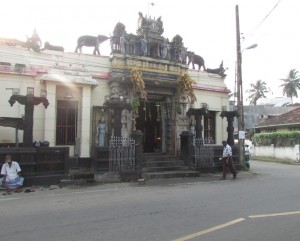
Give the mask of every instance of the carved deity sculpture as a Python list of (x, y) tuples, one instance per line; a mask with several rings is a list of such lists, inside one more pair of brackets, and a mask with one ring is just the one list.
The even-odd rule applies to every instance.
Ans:
[[(113, 31), (113, 36), (110, 37), (111, 51), (120, 51), (124, 53), (125, 53), (125, 48), (124, 50), (126, 39), (126, 34), (127, 36), (126, 30), (126, 26), (122, 23), (118, 22), (115, 27)], [(122, 46), (124, 48), (121, 50)]]
[(161, 51), (160, 55), (162, 59), (166, 59), (168, 57), (170, 46), (168, 39), (164, 39), (164, 40), (160, 47), (160, 53)]
[(123, 54), (127, 53), (126, 52), (126, 48), (125, 47), (126, 41), (125, 36), (121, 36), (120, 39), (120, 52)]
[(105, 145), (105, 137), (107, 130), (106, 124), (104, 120), (104, 117), (100, 117), (102, 118), (98, 121), (97, 128), (98, 145), (100, 147)]
[(30, 39), (31, 43), (34, 44), (38, 45), (40, 48), (42, 44), (42, 42), (35, 28), (33, 32), (33, 33)]
[(146, 35), (144, 35), (144, 36), (141, 40), (141, 55), (146, 56), (148, 52), (148, 48), (147, 44), (148, 46), (148, 41)]
[(145, 18), (141, 12), (139, 12), (139, 15), (137, 27), (137, 33), (140, 35), (144, 33), (151, 34), (153, 34), (157, 36), (161, 36), (164, 31), (163, 24), (163, 20), (162, 22), (161, 17), (157, 18), (157, 20), (149, 18), (146, 16)]
[(34, 50), (36, 52), (40, 52), (40, 49), (42, 45), (42, 42), (36, 30), (35, 28), (31, 37), (27, 37), (27, 41), (24, 43), (24, 47), (28, 47), (30, 49)]

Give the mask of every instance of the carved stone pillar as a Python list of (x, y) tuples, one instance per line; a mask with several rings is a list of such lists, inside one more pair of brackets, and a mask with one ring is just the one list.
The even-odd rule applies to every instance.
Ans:
[(234, 128), (233, 124), (234, 120), (234, 117), (238, 117), (239, 115), (240, 114), (236, 111), (222, 111), (220, 116), (223, 118), (226, 117), (227, 119), (228, 125), (227, 130), (228, 134), (227, 143), (231, 146), (235, 145), (234, 144)]
[(193, 161), (194, 150), (193, 143), (193, 134), (189, 131), (183, 131), (181, 135), (180, 134), (181, 142), (181, 153), (180, 151), (181, 157), (180, 155), (181, 160), (184, 160), (184, 164), (187, 166), (189, 166)]
[(195, 126), (196, 138), (201, 138), (204, 136), (202, 135), (203, 133), (202, 116), (208, 114), (208, 109), (205, 107), (201, 107), (203, 108), (197, 108), (199, 109), (194, 108), (190, 108), (187, 112), (187, 114), (188, 116), (193, 115), (195, 116), (196, 124)]
[(195, 114), (196, 123), (195, 130), (196, 134), (196, 138), (202, 138), (202, 133), (203, 129), (202, 124), (202, 114), (198, 113)]
[(49, 104), (48, 99), (45, 97), (36, 97), (32, 95), (34, 94), (27, 94), (26, 96), (18, 95), (12, 95), (9, 101), (10, 105), (13, 106), (16, 101), (22, 105), (26, 106), (25, 107), (24, 127), (23, 142), (23, 147), (32, 147), (33, 143), (33, 122), (34, 106), (43, 103), (44, 107), (47, 108)]
[(126, 111), (123, 110), (121, 114), (121, 136), (124, 137), (128, 137), (128, 127), (127, 129), (128, 124), (127, 115)]
[(114, 115), (113, 116), (114, 120), (113, 124), (114, 132), (114, 136), (121, 137), (122, 121), (121, 123), (122, 117), (122, 111), (126, 109), (130, 111), (131, 111), (132, 107), (130, 103), (127, 102), (122, 99), (110, 99), (112, 100), (107, 100), (104, 104), (104, 106), (106, 106), (110, 109), (114, 111)]

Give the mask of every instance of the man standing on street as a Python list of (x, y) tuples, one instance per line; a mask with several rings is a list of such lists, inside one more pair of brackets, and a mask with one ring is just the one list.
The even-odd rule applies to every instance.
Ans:
[(220, 160), (222, 160), (223, 164), (223, 175), (222, 179), (226, 180), (227, 167), (228, 167), (233, 175), (233, 179), (235, 179), (237, 174), (237, 173), (233, 165), (232, 156), (232, 150), (231, 146), (226, 143), (228, 142), (224, 140), (223, 142), (222, 140), (223, 150), (223, 154)]
[(12, 155), (9, 154), (5, 156), (5, 164), (2, 165), (1, 172), (2, 178), (0, 178), (0, 185), (6, 188), (8, 193), (9, 192), (13, 191), (15, 192), (19, 192), (22, 190), (20, 189), (23, 185), (24, 178), (20, 176), (21, 169), (18, 163), (14, 161), (12, 161)]

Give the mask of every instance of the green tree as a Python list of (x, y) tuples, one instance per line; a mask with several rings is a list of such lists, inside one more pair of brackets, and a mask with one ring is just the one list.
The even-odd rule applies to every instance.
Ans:
[(293, 69), (292, 68), (289, 72), (288, 76), (285, 79), (281, 79), (284, 83), (279, 87), (283, 87), (282, 93), (288, 97), (290, 97), (293, 104), (293, 97), (298, 97), (298, 93), (297, 93), (300, 88), (300, 82), (299, 73), (297, 70)]
[(269, 92), (269, 90), (266, 85), (265, 81), (259, 80), (257, 80), (255, 84), (251, 83), (250, 85), (250, 89), (249, 89), (245, 92), (249, 93), (247, 100), (250, 100), (250, 105), (257, 105), (257, 101), (261, 98), (266, 98), (265, 94)]

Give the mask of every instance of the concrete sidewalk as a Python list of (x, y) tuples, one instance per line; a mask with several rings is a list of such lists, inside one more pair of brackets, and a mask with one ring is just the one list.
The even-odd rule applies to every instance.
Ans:
[(246, 179), (254, 177), (257, 173), (249, 171), (242, 171), (238, 172), (237, 177), (236, 179), (232, 179), (232, 174), (230, 173), (227, 174), (227, 179), (225, 180), (219, 180), (223, 177), (221, 172), (217, 173), (200, 173), (200, 177), (184, 178), (176, 178), (162, 179), (158, 179), (146, 180), (144, 185), (151, 186), (160, 186), (185, 184), (198, 183), (220, 182), (237, 181)]
[(0, 188), (0, 199), (5, 198), (33, 197), (40, 194), (44, 194), (48, 195), (57, 194), (59, 195), (64, 193), (73, 192), (87, 192), (95, 190), (101, 191), (122, 189), (140, 187), (163, 187), (183, 185), (188, 185), (200, 183), (230, 182), (239, 182), (239, 181), (255, 177), (257, 173), (245, 171), (240, 171), (237, 176), (237, 178), (233, 180), (231, 174), (228, 175), (226, 180), (220, 180), (222, 173), (203, 173), (198, 177), (177, 178), (155, 179), (149, 180), (145, 180), (144, 183), (134, 182), (136, 181), (128, 182), (119, 182), (115, 180), (115, 182), (109, 181), (104, 183), (104, 179), (101, 179), (92, 183), (80, 185), (70, 185), (62, 187), (58, 185), (24, 187), (21, 193), (15, 193), (7, 194), (5, 188)]

